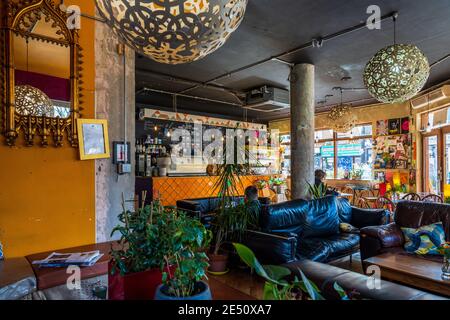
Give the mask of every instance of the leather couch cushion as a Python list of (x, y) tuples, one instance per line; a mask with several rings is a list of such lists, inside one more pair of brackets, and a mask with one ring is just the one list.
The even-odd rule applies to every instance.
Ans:
[(337, 208), (340, 222), (344, 223), (348, 223), (351, 224), (352, 220), (352, 207), (349, 200), (345, 198), (336, 198), (337, 204)]
[(336, 197), (329, 196), (324, 198), (307, 202), (307, 209), (303, 215), (301, 239), (315, 237), (325, 237), (331, 235), (339, 234), (339, 220)]
[(346, 253), (350, 253), (359, 247), (359, 234), (342, 233), (335, 235), (329, 236), (325, 238), (306, 238), (299, 242), (297, 248), (297, 256), (300, 258), (306, 258), (315, 261), (321, 262), (328, 261), (331, 257), (340, 256)]
[(410, 201), (402, 201), (397, 204), (395, 215), (395, 222), (399, 228), (417, 228), (439, 222), (443, 223), (447, 241), (450, 241), (450, 205), (437, 203)]
[(302, 199), (296, 199), (298, 200), (287, 201), (287, 202), (275, 204), (264, 207), (260, 216), (260, 223), (261, 229), (269, 233), (276, 232), (295, 233), (297, 236), (302, 230), (301, 224), (303, 220), (303, 216), (308, 209), (307, 206), (307, 201)]
[(297, 234), (301, 238), (326, 236), (339, 233), (339, 221), (336, 197), (329, 196), (318, 200), (308, 201), (300, 199), (272, 205), (265, 207), (262, 212), (260, 224), (263, 231), (268, 232), (281, 232)]
[(364, 275), (336, 267), (304, 259), (283, 265), (290, 269), (295, 275), (300, 276), (299, 269), (313, 282), (318, 286), (325, 298), (330, 299), (339, 300), (340, 298), (333, 288), (335, 282), (339, 284), (342, 288), (348, 292), (354, 291), (359, 294), (359, 298), (367, 299), (386, 300), (446, 300), (445, 298), (401, 285), (381, 280), (381, 290), (371, 290), (368, 286), (368, 277)]

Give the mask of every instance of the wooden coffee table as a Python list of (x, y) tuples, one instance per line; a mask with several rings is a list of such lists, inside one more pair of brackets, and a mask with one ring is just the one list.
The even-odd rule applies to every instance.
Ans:
[(387, 253), (364, 260), (364, 265), (375, 265), (381, 268), (381, 277), (384, 279), (389, 280), (436, 293), (441, 295), (450, 297), (450, 281), (446, 281), (441, 278), (442, 270), (442, 264), (437, 262), (432, 261), (406, 254), (398, 254)]

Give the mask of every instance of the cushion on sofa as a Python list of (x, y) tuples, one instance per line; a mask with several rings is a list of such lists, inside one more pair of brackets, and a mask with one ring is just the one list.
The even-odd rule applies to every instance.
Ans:
[(322, 237), (338, 234), (339, 232), (339, 220), (336, 197), (329, 196), (313, 201), (309, 201), (307, 204), (308, 208), (302, 218), (301, 225), (302, 223), (302, 232), (300, 236), (301, 238)]
[(338, 211), (339, 219), (341, 223), (351, 223), (352, 219), (352, 207), (349, 200), (345, 198), (336, 198), (337, 209)]
[(337, 258), (343, 256), (348, 253), (349, 254), (354, 251), (354, 249), (358, 247), (359, 243), (359, 234), (342, 233), (322, 238), (306, 238), (299, 242), (297, 248), (297, 256), (300, 258), (306, 258), (315, 261), (321, 262), (328, 261), (333, 257)]
[(416, 229), (414, 228), (401, 228), (405, 238), (404, 248), (407, 252), (411, 253), (415, 253), (421, 255), (439, 255), (438, 248), (441, 244), (445, 242), (445, 235), (442, 222), (438, 222), (430, 225), (420, 227)]

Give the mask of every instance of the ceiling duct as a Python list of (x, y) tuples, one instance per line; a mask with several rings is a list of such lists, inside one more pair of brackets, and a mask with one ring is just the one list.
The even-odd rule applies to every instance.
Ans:
[(412, 100), (411, 101), (411, 107), (414, 109), (419, 109), (423, 107), (428, 106), (428, 104), (431, 104), (439, 102), (448, 98), (450, 98), (450, 85), (446, 85), (436, 90), (432, 91), (427, 94), (422, 95)]
[(278, 88), (270, 86), (265, 86), (252, 90), (246, 93), (246, 104), (244, 108), (257, 111), (264, 112), (273, 112), (289, 108), (290, 106), (290, 95), (288, 90)]

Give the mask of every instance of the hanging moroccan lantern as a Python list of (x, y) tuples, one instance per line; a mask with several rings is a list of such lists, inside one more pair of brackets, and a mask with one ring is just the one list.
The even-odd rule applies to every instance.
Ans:
[(96, 0), (97, 7), (102, 17), (106, 19), (107, 23), (119, 36), (125, 43), (136, 51), (160, 63), (173, 64), (180, 64), (195, 61), (202, 58), (220, 48), (234, 31), (238, 28), (244, 16), (248, 0), (149, 0), (145, 1), (133, 0)]
[(404, 102), (415, 96), (424, 86), (429, 76), (430, 69), (428, 59), (415, 45), (395, 44), (382, 49), (367, 63), (364, 73), (364, 83), (370, 94), (379, 101), (385, 103), (393, 103)]

